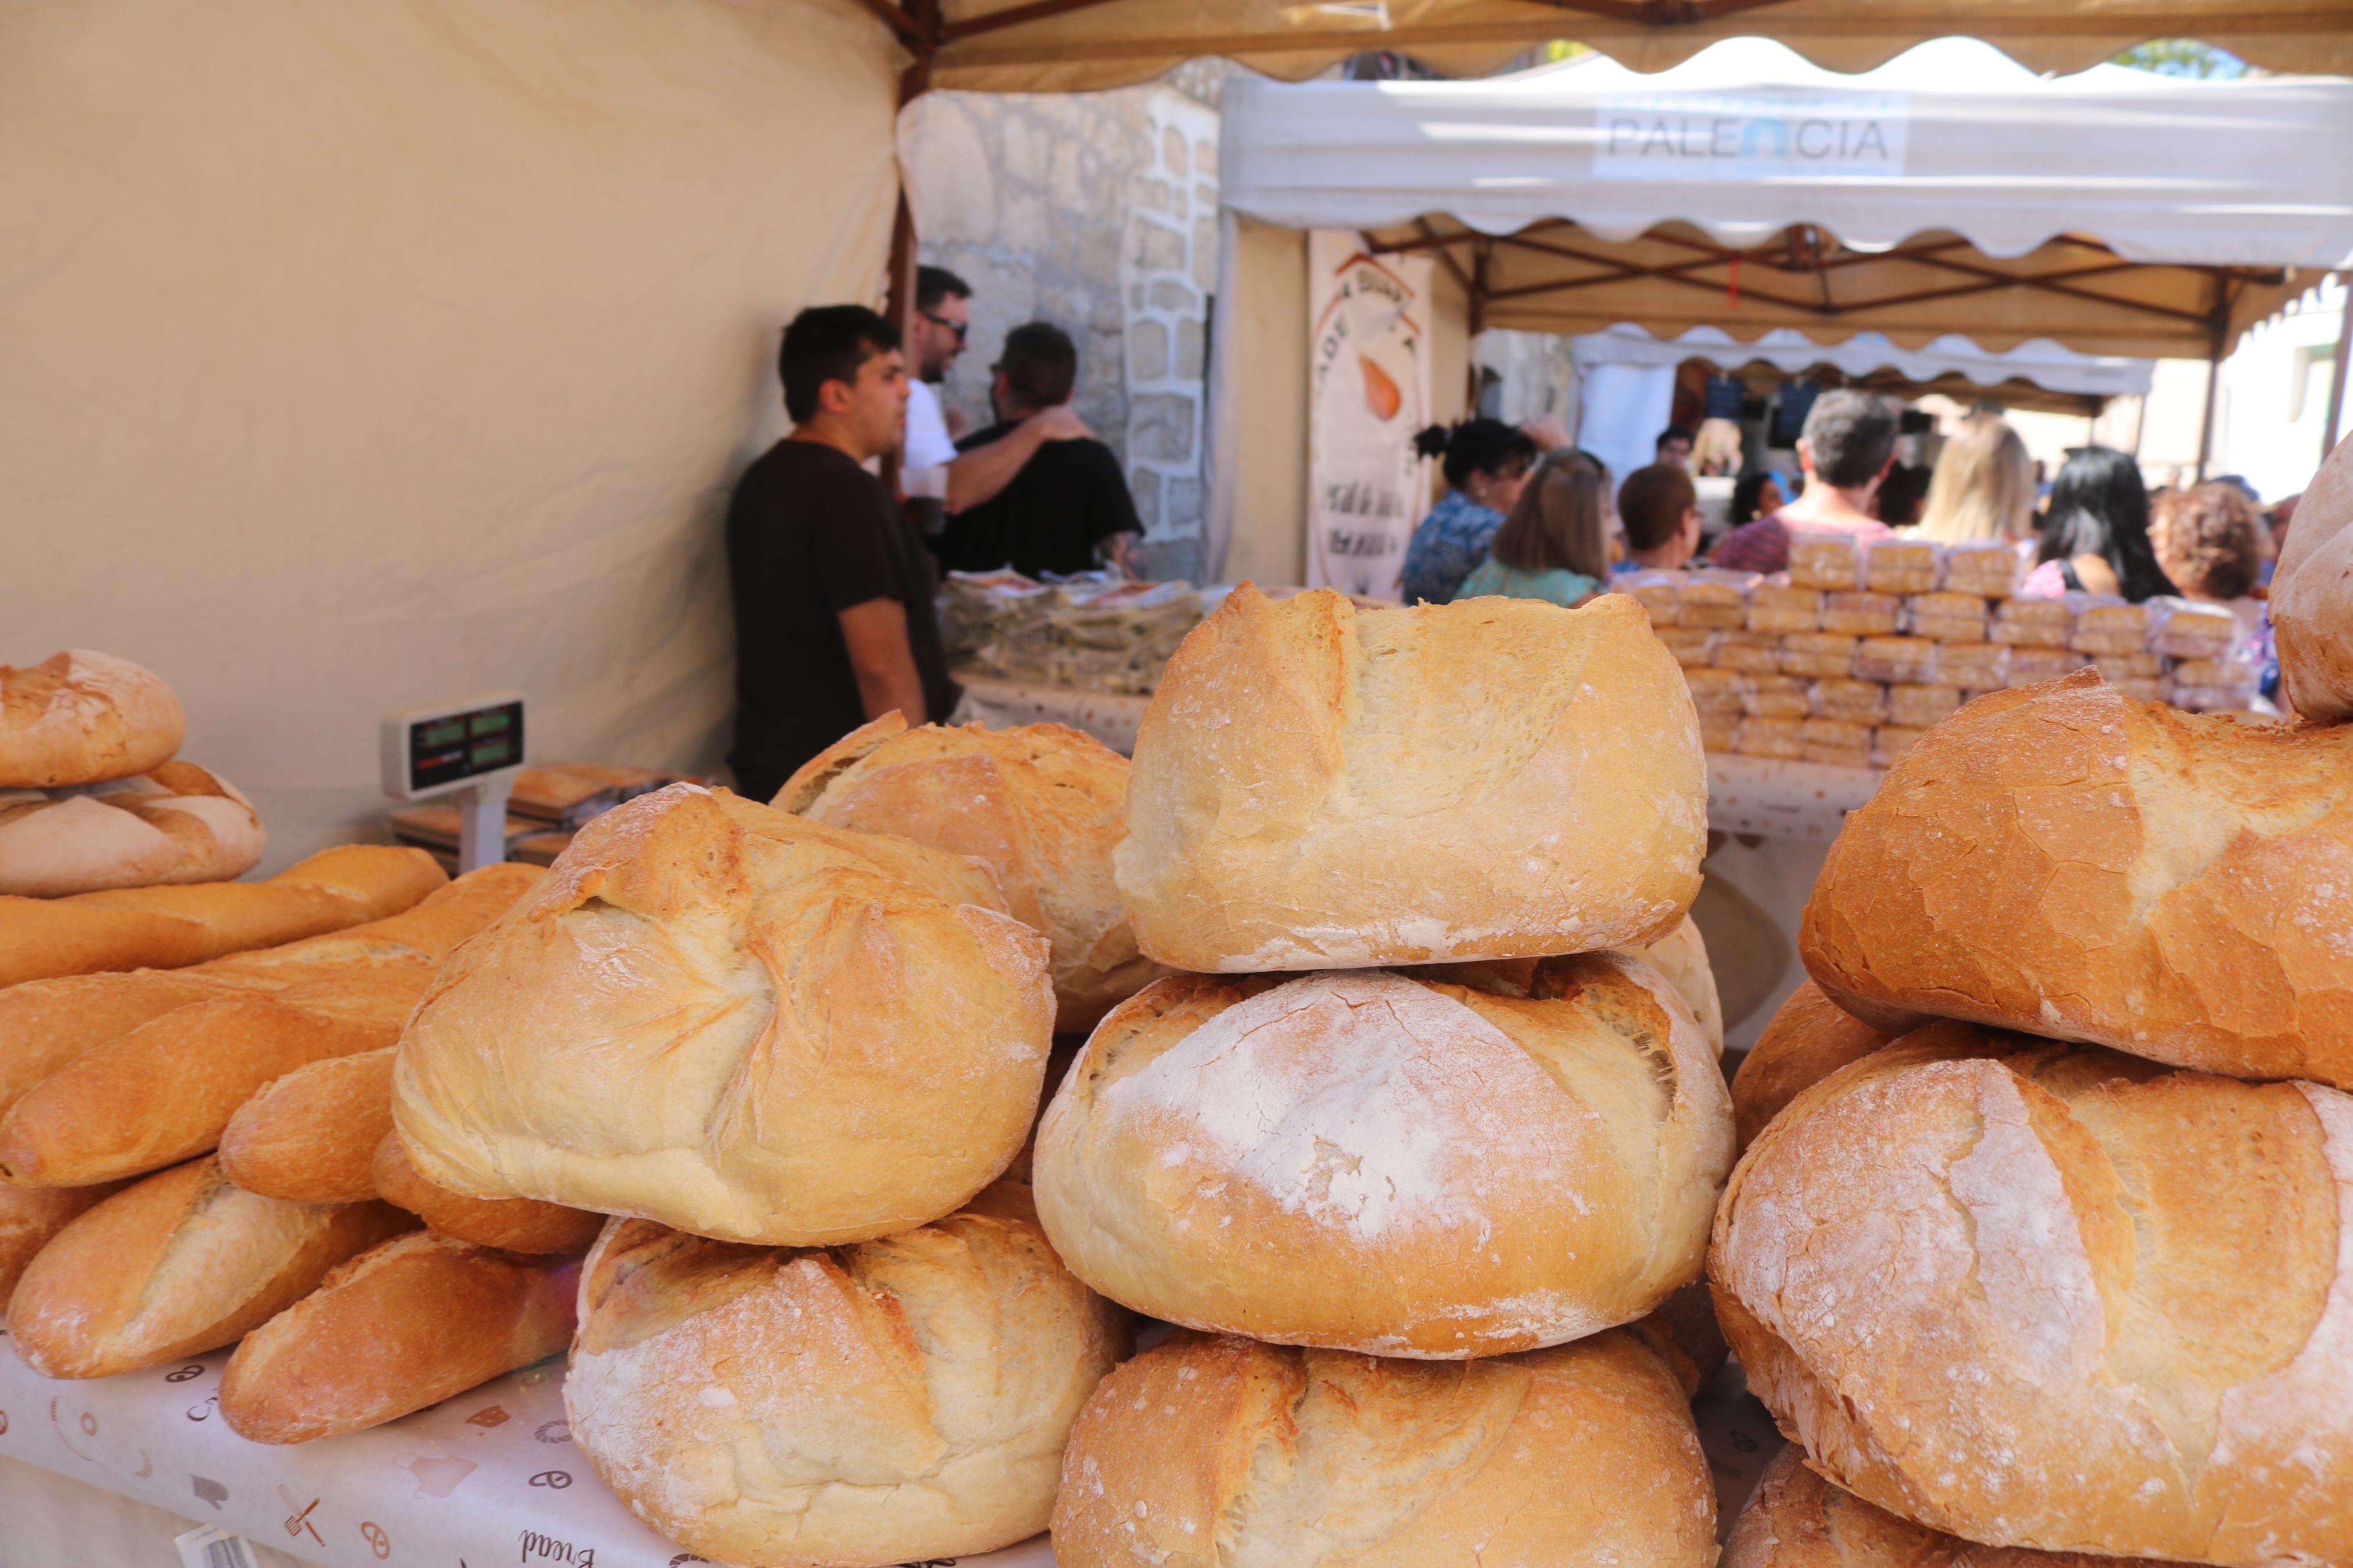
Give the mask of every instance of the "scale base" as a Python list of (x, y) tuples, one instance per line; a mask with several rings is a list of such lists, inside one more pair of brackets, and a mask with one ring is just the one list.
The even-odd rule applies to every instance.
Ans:
[(453, 793), (451, 797), (460, 815), (460, 835), (459, 855), (460, 875), (506, 859), (505, 826), (509, 796), (512, 782), (512, 773), (486, 775), (480, 782)]

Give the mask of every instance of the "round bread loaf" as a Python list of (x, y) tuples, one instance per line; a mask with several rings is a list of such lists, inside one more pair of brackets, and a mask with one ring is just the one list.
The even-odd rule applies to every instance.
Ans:
[(1724, 1026), (1723, 1010), (1705, 942), (1695, 921), (1687, 914), (1670, 933), (1633, 952), (1662, 973), (1689, 1007), (1703, 1034), (1720, 1058), (1724, 1049)]
[(1786, 1447), (1770, 1461), (1726, 1541), (1722, 1568), (2155, 1568), (2154, 1560), (2035, 1552), (2025, 1548), (1985, 1546), (1910, 1522), (1838, 1489), (1807, 1466), (1796, 1447)]
[(774, 805), (815, 821), (861, 832), (894, 834), (929, 847), (976, 858), (989, 867), (1013, 914), (1050, 940), (1060, 1032), (1084, 1032), (1114, 1005), (1166, 972), (1140, 955), (1113, 879), (1111, 857), (1124, 831), (1129, 762), (1085, 732), (1051, 723), (1002, 730), (929, 725), (910, 731), (896, 712), (861, 727), (802, 766), (781, 789)]
[(2270, 590), (2270, 616), (2275, 634), (2283, 696), (2296, 712), (2319, 722), (2338, 723), (2353, 717), (2353, 437), (2349, 434), (2335, 449), (2299, 499)]
[(831, 828), (723, 792), (679, 784), (617, 807), (583, 827), (538, 892), (451, 957), (409, 1021), (396, 1060), (393, 1116), (408, 1156), (426, 1181), (469, 1197), (530, 1197), (575, 1208), (649, 1217), (706, 1236), (769, 1244), (825, 1245), (889, 1234), (952, 1212), (1005, 1169), (1023, 1144), (1039, 1096), (1054, 1014), (1046, 941), (1007, 914), (996, 885), (980, 863), (889, 837)]
[(1329, 590), (1273, 602), (1245, 583), (1183, 641), (1140, 724), (1116, 877), (1144, 953), (1181, 970), (1239, 973), (1526, 956), (1646, 944), (1670, 933), (1699, 891), (1706, 792), (1696, 715), (1679, 668), (1634, 599), (1612, 594), (1574, 612), (1536, 601), (1488, 598), (1441, 605), (1362, 611)]
[(251, 804), (226, 780), (191, 763), (167, 762), (141, 775), (103, 784), (58, 791), (0, 789), (0, 894), (52, 897), (105, 889), (235, 879), (259, 862), (264, 847), (264, 833)]
[(1860, 1497), (1922, 1524), (1989, 1544), (2243, 1565), (2353, 1562), (2353, 1096), (2311, 1083), (2249, 1084), (2164, 1068), (2103, 1050), (2045, 1045), (1947, 1021), (1905, 1037), (1802, 1092), (1747, 1151), (1719, 1208), (1709, 1267), (1720, 1321), (1754, 1390), (1825, 1476)]
[(717, 1561), (770, 1568), (854, 1568), (985, 1552), (1030, 1537), (1048, 1524), (1066, 1437), (1082, 1403), (1131, 1343), (1125, 1315), (1086, 1291), (1058, 1262), (1016, 1188), (997, 1188), (969, 1210), (889, 1237), (820, 1252), (717, 1244), (634, 1219), (611, 1224), (584, 1265), (580, 1329), (565, 1392), (573, 1436), (608, 1485), (640, 1518), (681, 1546)]
[(1179, 1332), (1104, 1378), (1072, 1430), (1053, 1515), (1053, 1551), (1058, 1568), (1710, 1568), (1715, 1558), (1714, 1486), (1683, 1391), (1659, 1359), (1630, 1336), (1612, 1332), (1558, 1347), (1448, 1367)]
[(1800, 956), (1831, 1001), (1874, 1026), (1898, 1031), (1934, 1015), (2102, 1044), (2174, 1065), (2247, 1078), (2306, 1078), (2353, 1087), (2353, 728), (2265, 727), (2131, 700), (2090, 673), (1980, 698), (1913, 744), (1834, 841), (1800, 923)]
[(1732, 1159), (1729, 1100), (1720, 1069), (1686, 1006), (1656, 969), (1618, 953), (1504, 963), (1240, 978), (1182, 976), (1158, 982), (1105, 1017), (1042, 1119), (1033, 1168), (1040, 1215), (1061, 1257), (1089, 1286), (1140, 1311), (1199, 1329), (1379, 1354), (1441, 1358), (1489, 1355), (1555, 1343), (1641, 1317), (1700, 1273), (1709, 1217)]
[(1808, 978), (1792, 992), (1765, 1026), (1733, 1077), (1731, 1089), (1737, 1147), (1743, 1151), (1799, 1091), (1884, 1045), (1894, 1037), (1844, 1012), (1826, 997), (1816, 983)]
[(111, 655), (76, 648), (28, 667), (0, 666), (0, 787), (46, 788), (121, 779), (148, 772), (174, 757), (185, 736), (185, 716), (176, 698), (162, 679), (137, 664)]

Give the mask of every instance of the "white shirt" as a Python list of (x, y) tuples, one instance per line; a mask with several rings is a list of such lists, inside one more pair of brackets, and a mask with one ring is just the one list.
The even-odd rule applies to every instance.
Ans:
[(902, 485), (906, 495), (944, 498), (946, 485), (945, 466), (958, 455), (947, 430), (935, 393), (930, 384), (917, 378), (909, 382), (905, 437), (902, 457)]

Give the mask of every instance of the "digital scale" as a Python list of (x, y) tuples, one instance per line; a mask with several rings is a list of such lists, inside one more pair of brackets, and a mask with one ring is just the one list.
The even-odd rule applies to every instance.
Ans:
[(460, 873), (504, 860), (506, 804), (525, 756), (525, 702), (522, 692), (501, 692), (386, 714), (381, 727), (382, 779), (386, 795), (404, 801), (452, 796), (460, 816)]

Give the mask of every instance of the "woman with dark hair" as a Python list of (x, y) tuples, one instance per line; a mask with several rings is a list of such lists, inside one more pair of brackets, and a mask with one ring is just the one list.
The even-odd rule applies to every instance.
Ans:
[(1609, 574), (1609, 488), (1603, 467), (1585, 453), (1564, 449), (1546, 456), (1529, 477), (1513, 510), (1493, 539), (1491, 557), (1472, 571), (1458, 590), (1458, 597), (1506, 596), (1537, 599), (1573, 608), (1598, 592)]
[(1479, 416), (1452, 427), (1432, 426), (1417, 437), (1416, 447), (1423, 457), (1442, 458), (1442, 473), (1450, 489), (1416, 529), (1406, 552), (1401, 584), (1404, 602), (1451, 603), (1466, 576), (1486, 558), (1493, 537), (1517, 500), (1538, 454), (1535, 443), (1527, 434), (1500, 421)]
[(1752, 467), (1742, 472), (1736, 480), (1727, 517), (1729, 526), (1737, 527), (1778, 510), (1789, 500), (1777, 472)]
[(2156, 555), (2149, 533), (2149, 498), (2135, 460), (2125, 453), (2098, 445), (2076, 449), (2056, 476), (2042, 526), (2037, 564), (2020, 589), (2021, 596), (2058, 597), (2070, 591), (2121, 595), (2133, 604), (2179, 592)]

